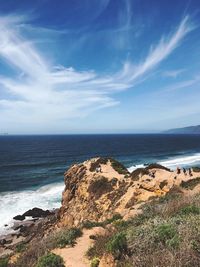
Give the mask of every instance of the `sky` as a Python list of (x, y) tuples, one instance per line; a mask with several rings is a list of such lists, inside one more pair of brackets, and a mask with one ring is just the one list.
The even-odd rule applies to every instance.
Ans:
[(19, 134), (60, 134), (83, 133), (138, 133), (157, 132), (167, 129), (200, 124), (200, 0), (178, 0), (174, 1), (158, 0), (36, 0), (0, 0), (0, 133)]

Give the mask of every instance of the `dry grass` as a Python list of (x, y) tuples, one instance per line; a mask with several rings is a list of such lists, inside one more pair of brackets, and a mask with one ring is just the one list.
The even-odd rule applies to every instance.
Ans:
[(105, 252), (105, 245), (110, 239), (113, 234), (113, 232), (111, 232), (108, 234), (103, 236), (99, 235), (97, 235), (95, 239), (95, 243), (92, 247), (88, 248), (86, 255), (89, 259), (91, 259), (95, 257), (97, 257), (101, 258)]
[[(118, 267), (161, 267), (200, 267), (200, 195), (195, 195), (186, 196), (179, 187), (174, 187), (168, 194), (161, 198), (155, 199), (143, 206), (143, 213), (125, 222), (118, 216), (106, 221), (105, 227), (109, 229), (108, 233), (103, 236), (98, 235), (94, 237), (94, 246), (88, 249), (87, 255), (89, 259), (100, 258), (108, 251), (113, 254)], [(41, 240), (34, 240), (29, 244), (17, 263), (14, 267), (34, 267), (39, 257), (45, 254), (56, 246), (59, 235), (63, 236), (63, 229), (60, 233), (56, 233)]]
[(34, 239), (27, 245), (26, 249), (21, 255), (18, 260), (16, 264), (12, 265), (12, 267), (35, 267), (36, 264), (39, 258), (51, 251), (53, 249), (59, 247), (69, 246), (73, 246), (77, 237), (81, 236), (81, 232), (80, 229), (76, 228), (73, 228), (69, 229), (63, 229), (57, 232), (55, 232), (55, 231), (46, 237), (41, 239)]
[[(115, 230), (107, 236), (98, 236), (95, 240), (94, 247), (88, 251), (88, 255), (90, 258), (95, 257), (100, 257), (106, 252), (111, 240), (115, 240), (114, 244), (112, 253), (115, 258), (118, 267), (159, 267), (200, 267), (200, 195), (187, 197), (180, 193), (183, 191), (179, 188), (174, 188), (170, 193), (161, 199), (154, 200), (143, 207), (143, 214), (139, 215), (132, 219), (126, 222), (119, 220), (114, 222)], [(121, 245), (121, 242), (118, 242), (118, 236), (120, 233), (127, 238), (123, 240), (123, 246), (127, 245), (128, 254), (122, 251), (120, 257), (116, 257), (116, 252)], [(126, 239), (127, 244), (124, 243)]]

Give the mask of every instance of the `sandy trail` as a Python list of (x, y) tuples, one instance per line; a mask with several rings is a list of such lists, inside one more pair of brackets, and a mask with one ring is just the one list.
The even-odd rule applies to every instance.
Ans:
[(63, 258), (65, 265), (65, 267), (90, 267), (90, 263), (88, 259), (87, 259), (85, 255), (89, 247), (93, 245), (93, 241), (94, 240), (90, 239), (90, 235), (94, 235), (101, 234), (105, 233), (105, 229), (101, 227), (95, 227), (92, 229), (85, 229), (84, 228), (82, 237), (78, 238), (77, 241), (76, 245), (74, 247), (70, 247), (54, 249), (53, 252), (54, 253), (61, 256)]

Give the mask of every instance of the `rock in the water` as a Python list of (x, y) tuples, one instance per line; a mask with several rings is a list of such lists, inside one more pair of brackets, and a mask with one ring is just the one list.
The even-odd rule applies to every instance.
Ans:
[(0, 241), (0, 245), (3, 246), (6, 244), (6, 239), (1, 239)]
[(29, 210), (22, 215), (22, 216), (26, 216), (24, 217), (29, 216), (34, 218), (39, 217), (44, 217), (54, 214), (48, 210), (43, 210), (39, 208), (35, 208), (37, 207), (34, 208)]
[(25, 216), (24, 215), (18, 215), (12, 218), (15, 220), (23, 221), (25, 218)]

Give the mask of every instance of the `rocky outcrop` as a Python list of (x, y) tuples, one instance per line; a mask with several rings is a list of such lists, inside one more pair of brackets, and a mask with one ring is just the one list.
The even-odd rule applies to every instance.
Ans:
[(39, 218), (43, 218), (54, 214), (55, 212), (47, 210), (44, 210), (36, 207), (27, 211), (23, 214), (22, 215), (18, 215), (12, 218), (15, 220), (23, 221), (26, 217)]
[[(7, 235), (0, 236), (0, 257), (12, 254), (16, 247), (20, 245), (21, 244), (25, 244), (30, 242), (33, 238), (37, 236), (42, 238), (45, 234), (45, 233), (49, 232), (52, 227), (54, 227), (54, 226), (57, 221), (57, 216), (58, 210), (49, 211), (45, 211), (41, 209), (37, 208), (33, 208), (32, 210), (29, 210), (22, 215), (18, 215), (13, 218), (17, 221), (15, 221), (12, 227), (12, 232), (9, 234), (5, 234)], [(30, 218), (25, 220), (23, 220), (27, 217), (26, 216)], [(34, 219), (30, 219), (31, 216)]]
[(164, 195), (175, 185), (180, 185), (182, 181), (189, 180), (192, 178), (181, 174), (177, 176), (177, 174), (164, 167), (157, 164), (150, 165), (143, 169), (139, 169), (130, 174), (121, 163), (108, 158), (95, 158), (90, 160), (86, 161), (81, 164), (75, 164), (70, 169), (65, 172), (65, 189), (62, 198), (62, 206), (59, 213), (59, 221), (58, 225), (76, 226), (80, 225), (85, 221), (103, 221), (111, 217), (116, 213), (120, 213), (125, 218), (132, 216), (138, 211), (142, 203), (151, 198)]

